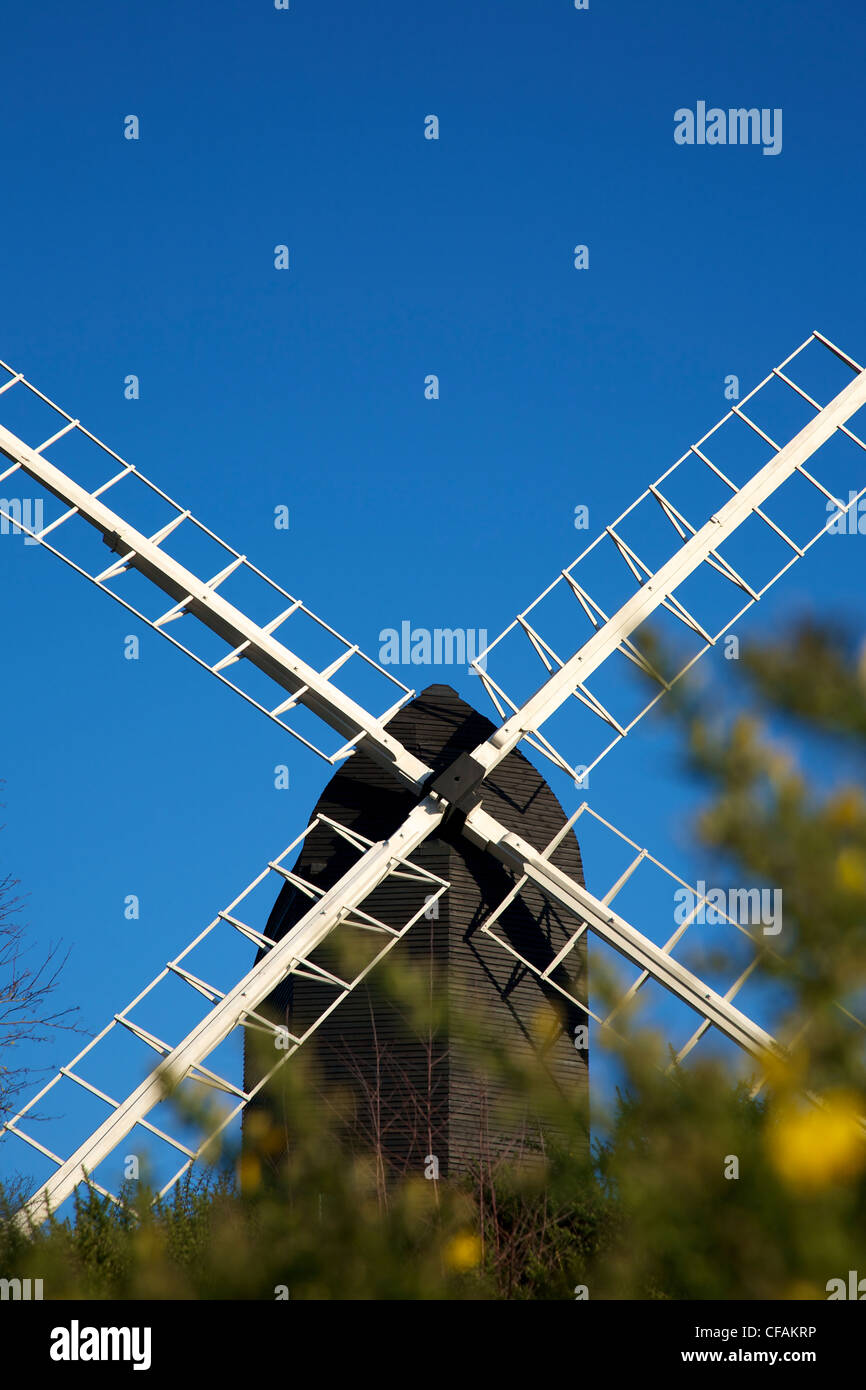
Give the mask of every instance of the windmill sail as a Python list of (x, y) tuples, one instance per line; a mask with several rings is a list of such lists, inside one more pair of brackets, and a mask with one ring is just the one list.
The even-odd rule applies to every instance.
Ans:
[[(0, 518), (15, 524), (242, 696), (315, 753), (333, 764), (349, 754), (360, 739), (407, 784), (417, 786), (428, 770), (395, 747), (383, 728), (388, 717), (414, 694), (411, 690), (228, 544), (12, 369), (0, 363), (9, 378), (0, 387), (0, 415), (14, 403), (29, 423), (31, 403), (42, 403), (43, 427), (54, 431), (34, 447), (0, 424), (0, 451), (12, 464), (0, 473), (0, 486), (6, 486), (20, 470), (46, 489), (59, 502), (54, 514), (37, 529), (12, 516), (0, 501)], [(301, 705), (347, 740), (329, 752), (312, 741), (289, 718)], [(348, 680), (364, 676), (388, 699), (387, 709), (374, 716), (349, 693)], [(328, 660), (320, 669), (281, 641), (289, 633)], [(77, 463), (78, 481), (59, 466), (66, 450)], [(253, 689), (243, 673), (253, 667), (267, 679)], [(94, 534), (118, 557), (107, 567)], [(208, 632), (217, 638), (221, 649), (215, 659), (205, 639)], [(126, 593), (137, 576), (150, 582), (133, 589), (141, 608)], [(173, 636), (168, 628), (180, 623), (190, 646)], [(233, 682), (223, 673), (231, 669), (238, 678)], [(124, 513), (110, 508), (106, 497)]]
[[(681, 544), (652, 569), (622, 535), (621, 519), (606, 533), (632, 574), (632, 588), (610, 614), (569, 571), (561, 577), (592, 628), (587, 640), (564, 660), (525, 616), (518, 622), (549, 675), (520, 705), (478, 666), (504, 720), (500, 727), (444, 769), (432, 770), (387, 730), (388, 718), (412, 696), (403, 686), (397, 704), (374, 717), (335, 680), (359, 651), (269, 580), (61, 411), (66, 423), (35, 448), (0, 426), (0, 451), (12, 461), (0, 483), (20, 468), (61, 500), (64, 511), (32, 535), (132, 610), (140, 612), (107, 585), (134, 571), (172, 599), (172, 607), (147, 621), (159, 631), (182, 617), (192, 617), (226, 643), (227, 653), (213, 663), (191, 654), (222, 680), (224, 667), (246, 660), (289, 695), (272, 707), (234, 688), (280, 723), (286, 710), (302, 704), (347, 740), (330, 755), (284, 724), (328, 761), (340, 760), (359, 745), (420, 799), (389, 838), (364, 847), (359, 859), (260, 961), (223, 995), (196, 978), (185, 982), (213, 1004), (207, 1016), (173, 1048), (156, 1037), (151, 1044), (164, 1060), (123, 1102), (110, 1101), (113, 1113), (64, 1161), (51, 1153), (58, 1171), (30, 1200), (25, 1219), (38, 1219), (67, 1195), (162, 1098), (165, 1068), (175, 1081), (189, 1075), (205, 1080), (204, 1061), (290, 972), (308, 969), (310, 955), (392, 872), (407, 869), (415, 850), (455, 812), (466, 838), (576, 917), (579, 925), (561, 957), (573, 950), (586, 927), (753, 1056), (777, 1051), (773, 1037), (732, 1003), (733, 992), (715, 990), (648, 936), (551, 861), (555, 842), (541, 851), (497, 819), (481, 801), (486, 780), (523, 739), (562, 768), (575, 769), (540, 730), (572, 697), (617, 732), (615, 742), (634, 725), (619, 722), (586, 683), (618, 652), (651, 673), (651, 664), (633, 640), (645, 620), (662, 608), (704, 641), (704, 650), (716, 639), (683, 600), (684, 585), (703, 565), (747, 597), (747, 609), (762, 593), (735, 566), (723, 547), (753, 517), (789, 548), (790, 557), (773, 582), (847, 509), (835, 492), (805, 467), (813, 454), (841, 437), (861, 454), (866, 445), (846, 424), (866, 401), (866, 371), (814, 334), (759, 387), (778, 380), (806, 404), (814, 416), (780, 444), (740, 406), (730, 415), (761, 441), (761, 460), (744, 482), (734, 483), (706, 453), (703, 441), (690, 452), (733, 494), (699, 525), (687, 520), (686, 511), (656, 485), (642, 496), (661, 508)], [(771, 498), (796, 475), (821, 495), (833, 515), (806, 545), (797, 541), (765, 510)], [(789, 377), (786, 367), (812, 342), (826, 347), (857, 376), (824, 406)], [(89, 491), (44, 456), (77, 431), (122, 468)], [(303, 612), (342, 644), (338, 656), (319, 669), (272, 636), (278, 627)], [(173, 514), (151, 531), (134, 527), (100, 500), (109, 492), (133, 480), (168, 505)], [(106, 568), (84, 565), (49, 542), (47, 537), (83, 519), (120, 557)], [(247, 571), (291, 602), (259, 624), (222, 593)], [(187, 524), (232, 557), (206, 581), (169, 551)], [(0, 395), (22, 385), (56, 412), (57, 408), (10, 370)], [(334, 980), (339, 995), (358, 981)], [(21, 1134), (18, 1116), (6, 1129)], [(250, 1098), (234, 1087), (241, 1106)], [(849, 507), (866, 489), (852, 492)]]
[[(583, 778), (746, 613), (866, 495), (866, 443), (847, 423), (866, 402), (866, 371), (820, 333), (813, 333), (625, 510), (472, 663), (504, 723), (500, 731), (476, 757), (487, 768), (520, 738), (573, 778)], [(624, 678), (630, 662), (655, 684), (654, 694), (636, 709), (610, 708), (591, 683), (594, 674), (614, 657)], [(671, 632), (689, 638), (692, 650), (674, 675), (662, 676), (640, 644), (640, 630), (649, 617), (668, 617)], [(823, 380), (825, 364), (808, 360), (809, 349), (856, 376), (824, 406), (794, 378), (800, 367)], [(516, 657), (522, 679), (530, 662), (540, 663), (548, 678), (530, 699), (509, 695), (497, 670), (514, 666)], [(577, 754), (565, 754), (540, 732), (542, 724), (566, 701), (572, 702), (568, 741), (577, 745)], [(568, 658), (557, 655), (562, 634), (569, 643), (577, 623), (586, 628), (587, 640)], [(742, 454), (761, 465), (744, 478)], [(786, 439), (778, 430), (802, 422), (801, 427)], [(621, 701), (630, 684), (621, 678), (617, 694)], [(600, 596), (589, 591), (596, 576), (603, 591)], [(623, 598), (615, 612), (608, 594)], [(818, 477), (825, 463), (830, 477)], [(730, 476), (739, 466), (740, 482)], [(712, 455), (725, 458), (725, 468)], [(818, 453), (816, 465), (805, 466)]]
[[(285, 862), (298, 845), (322, 823), (319, 817), (186, 947), (183, 951), (3, 1128), (49, 1160), (56, 1170), (31, 1198), (20, 1216), (23, 1225), (44, 1220), (139, 1126), (182, 1156), (184, 1162), (162, 1187), (163, 1196), (293, 1054), (302, 1045), (445, 890), (448, 885), (429, 870), (409, 862), (408, 857), (440, 818), (425, 801), (415, 808), (396, 834), (373, 845), (356, 831), (329, 820), (328, 827), (354, 852), (355, 862), (330, 891), (322, 892), (286, 867)], [(109, 1109), (104, 1119), (66, 1159), (56, 1154), (25, 1128), (29, 1114), (42, 1099), (65, 1081), (89, 1093)], [(163, 1126), (155, 1126), (147, 1117), (163, 1103), (168, 1091), (186, 1080), (208, 1087), (231, 1099), (229, 1109), (194, 1148)], [(102, 1048), (111, 1047), (118, 1031), (127, 1031), (160, 1059), (121, 1102), (114, 1099), (80, 1069)], [(205, 1064), (237, 1027), (263, 1030), (274, 1038), (275, 1063), (248, 1092)], [(242, 917), (243, 904), (260, 885), (271, 878), (292, 882), (312, 903), (289, 934), (276, 943)], [(292, 975), (317, 979), (330, 993), (301, 1034), (290, 1034), (257, 1011), (274, 988)], [(237, 933), (263, 953), (255, 965), (225, 992), (191, 969), (207, 940), (215, 933)], [(180, 981), (204, 1007), (196, 1025), (175, 1044), (157, 1036), (138, 1019), (153, 993), (172, 981)], [(316, 963), (315, 952), (329, 933), (359, 930), (372, 937), (371, 956), (350, 980), (336, 977)], [(363, 909), (373, 889), (397, 876), (413, 885), (417, 904), (401, 924), (385, 923)], [(117, 1201), (116, 1195), (97, 1181), (97, 1190)]]

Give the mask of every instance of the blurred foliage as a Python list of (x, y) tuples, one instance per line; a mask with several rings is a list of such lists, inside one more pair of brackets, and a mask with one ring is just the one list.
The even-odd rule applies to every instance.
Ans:
[[(277, 1161), (285, 1135), (262, 1111), (253, 1118), (242, 1153), (225, 1149), (214, 1166), (178, 1185), (170, 1200), (152, 1205), (140, 1184), (126, 1194), (137, 1215), (115, 1209), (93, 1193), (81, 1199), (73, 1216), (26, 1237), (7, 1221), (0, 1226), (0, 1274), (43, 1279), (48, 1298), (541, 1299), (608, 1298), (826, 1299), (828, 1281), (866, 1270), (866, 1146), (859, 1118), (866, 1113), (861, 1016), (866, 998), (866, 807), (861, 783), (866, 742), (866, 680), (861, 656), (846, 635), (803, 627), (771, 646), (746, 648), (738, 668), (748, 682), (748, 712), (715, 709), (699, 694), (670, 701), (691, 767), (711, 789), (697, 835), (739, 881), (775, 884), (783, 888), (784, 930), (764, 943), (759, 970), (778, 1009), (772, 1025), (788, 1051), (764, 1073), (756, 1060), (750, 1083), (701, 1045), (681, 1066), (673, 1065), (663, 1040), (641, 1025), (639, 1011), (614, 1035), (594, 1036), (594, 1045), (615, 1048), (622, 1080), (613, 1114), (592, 1116), (603, 1139), (588, 1150), (585, 1106), (559, 1094), (542, 1068), (494, 1043), (478, 1017), (459, 1021), (481, 1074), (502, 1078), (544, 1118), (552, 1141), (521, 1164), (480, 1161), (474, 1172), (434, 1182), (412, 1173), (383, 1179), (375, 1155), (349, 1155), (333, 1137), (325, 1107), (309, 1105), (310, 1064), (302, 1052), (280, 1071), (280, 1112), (292, 1122), (291, 1161)], [(380, 968), (379, 981), (424, 1028), (431, 1023), (429, 991), (394, 954)], [(785, 748), (769, 735), (764, 714), (796, 731)], [(822, 742), (822, 779), (803, 771), (816, 738)], [(5, 1193), (5, 1215), (17, 1208), (21, 1193)], [(545, 1004), (535, 1025), (543, 1037)]]

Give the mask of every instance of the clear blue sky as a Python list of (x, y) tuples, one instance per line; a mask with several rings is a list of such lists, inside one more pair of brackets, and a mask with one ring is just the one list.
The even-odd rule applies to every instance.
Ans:
[[(591, 537), (725, 411), (724, 379), (735, 373), (746, 391), (816, 327), (864, 361), (862, 56), (866, 17), (857, 0), (695, 3), (592, 0), (587, 12), (564, 0), (421, 4), (294, 0), (286, 13), (267, 1), (68, 5), (52, 0), (4, 16), (0, 127), (4, 217), (0, 229), (0, 355), (362, 647), (375, 653), (381, 629), (401, 625), (500, 629), (582, 548), (573, 509), (588, 505)], [(42, 551), (2, 536), (4, 822), (0, 862), (22, 881), (35, 950), (60, 936), (74, 949), (56, 998), (95, 1030), (302, 828), (328, 770), (155, 636), (144, 633), (140, 661), (123, 660), (129, 616)], [(684, 814), (696, 796), (674, 764), (668, 739), (645, 727), (593, 777), (591, 803), (664, 858), (700, 876)], [(862, 617), (863, 541), (853, 537), (816, 548), (759, 616), (758, 626), (811, 601)], [(783, 151), (771, 158), (756, 147), (679, 147), (673, 140), (675, 110), (697, 104), (783, 109)], [(32, 1060), (62, 1063), (74, 1049), (65, 1039)], [(291, 789), (274, 790), (273, 767), (290, 764)], [(289, 532), (272, 527), (277, 504), (291, 508)], [(124, 899), (140, 896), (141, 921), (124, 920)], [(274, 246), (289, 245), (291, 269), (274, 269)], [(412, 685), (454, 674), (398, 671)], [(481, 700), (477, 680), (454, 679), (465, 698)], [(126, 115), (140, 117), (140, 140), (123, 139)], [(589, 861), (589, 885), (603, 893), (610, 881)], [(589, 270), (574, 270), (575, 244), (589, 246)], [(123, 399), (128, 374), (140, 377), (140, 401)], [(424, 140), (426, 115), (440, 117), (440, 140)], [(425, 400), (425, 377), (440, 377), (440, 400)]]

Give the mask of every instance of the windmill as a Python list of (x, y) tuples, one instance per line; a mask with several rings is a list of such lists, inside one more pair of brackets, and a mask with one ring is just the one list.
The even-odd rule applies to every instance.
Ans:
[[(217, 1132), (232, 1122), (288, 1060), (450, 887), (418, 852), (445, 826), (510, 873), (512, 887), (481, 927), (489, 943), (598, 1028), (611, 1028), (622, 1004), (640, 990), (661, 985), (697, 1022), (676, 1055), (685, 1057), (711, 1028), (762, 1064), (780, 1053), (780, 1044), (736, 1001), (768, 942), (754, 939), (754, 957), (728, 988), (714, 988), (674, 954), (696, 911), (661, 943), (612, 903), (646, 866), (684, 882), (583, 802), (542, 849), (500, 820), (489, 790), (497, 771), (521, 744), (566, 773), (577, 786), (683, 676), (866, 492), (849, 484), (864, 473), (864, 441), (848, 424), (866, 401), (866, 370), (817, 331), (811, 335), (628, 507), (473, 663), (500, 720), (488, 734), (443, 767), (432, 767), (392, 732), (414, 692), (257, 568), (9, 367), (0, 388), (0, 417), (9, 420), (16, 400), (35, 398), (53, 419), (51, 430), (35, 447), (0, 424), (1, 485), (21, 471), (57, 500), (56, 514), (35, 528), (0, 503), (0, 518), (13, 522), (334, 766), (359, 753), (383, 770), (407, 801), (408, 811), (386, 836), (374, 840), (322, 813), (5, 1126), (5, 1136), (28, 1143), (54, 1170), (18, 1215), (26, 1226), (54, 1211), (138, 1125), (177, 1154), (179, 1166), (161, 1190), (166, 1194), (204, 1149), (154, 1123), (167, 1075), (213, 1088), (228, 1102)], [(35, 1105), (60, 1084), (77, 1086), (99, 1104), (104, 1116), (66, 1158), (51, 1151), (24, 1127)], [(578, 822), (602, 826), (628, 849), (626, 867), (601, 898), (558, 863), (556, 852)], [(588, 933), (627, 962), (633, 976), (621, 1002), (605, 1017), (597, 1015), (562, 968)], [(543, 962), (523, 954), (501, 924), (510, 902), (529, 885), (570, 921), (570, 932), (553, 957)], [(121, 1031), (157, 1057), (144, 1079), (118, 1100), (83, 1074), (92, 1051)], [(262, 1031), (274, 1039), (276, 1061), (249, 1091), (222, 1075), (213, 1064), (222, 1044), (237, 1028)], [(137, 1021), (135, 1010), (157, 990), (178, 981), (201, 1002), (202, 1016), (177, 1043), (167, 1042)], [(310, 905), (277, 940), (249, 925), (245, 904), (267, 879), (291, 885)], [(193, 954), (223, 932), (259, 949), (259, 958), (222, 990), (192, 969)], [(327, 996), (301, 1032), (291, 1032), (265, 1015), (262, 1004), (290, 979), (314, 981)], [(347, 868), (326, 886), (288, 866), (292, 854), (322, 831), (344, 846)], [(640, 641), (648, 620), (673, 622), (691, 646), (675, 676), (661, 676)], [(316, 953), (342, 935), (360, 932), (370, 940), (369, 959), (347, 979), (320, 964)], [(616, 669), (627, 661), (656, 686), (629, 714), (616, 705), (626, 687)], [(406, 888), (405, 917), (399, 924), (379, 918), (371, 906), (378, 891), (399, 881)], [(297, 638), (310, 631), (333, 649), (321, 665), (296, 653)], [(352, 693), (356, 673), (386, 692), (380, 714)], [(527, 665), (507, 656), (516, 641), (538, 661), (541, 672), (520, 692)], [(603, 546), (619, 567), (600, 566), (603, 590), (588, 587)], [(64, 449), (74, 445), (76, 479), (63, 469)], [(339, 737), (338, 746), (319, 747), (323, 725)], [(175, 624), (197, 636), (188, 646), (168, 630)], [(601, 733), (601, 747), (591, 755), (587, 726)], [(204, 552), (220, 557), (209, 571), (198, 562)], [(557, 613), (563, 640), (551, 633)], [(102, 541), (115, 557), (105, 566)], [(829, 388), (831, 369), (844, 375)]]
[[(418, 1019), (372, 979), (357, 989), (317, 1027), (315, 1067), (305, 1080), (304, 1104), (309, 1111), (326, 1105), (338, 1143), (378, 1155), (381, 1175), (413, 1172), (446, 1177), (505, 1159), (527, 1162), (547, 1146), (555, 1131), (490, 1067), (482, 1066), (478, 1041), (506, 1050), (511, 1063), (532, 1059), (533, 1071), (574, 1105), (588, 1094), (588, 1051), (584, 1015), (566, 999), (574, 993), (586, 998), (586, 942), (571, 946), (573, 920), (532, 885), (515, 888), (514, 878), (497, 859), (470, 845), (454, 815), (420, 846), (413, 859), (449, 883), (448, 892), (428, 908), (400, 951), (437, 1017)], [(348, 867), (341, 839), (327, 824), (334, 820), (374, 841), (384, 838), (412, 811), (412, 794), (395, 792), (391, 776), (360, 748), (331, 778), (315, 808), (313, 819), (325, 818), (307, 838), (292, 871), (306, 882), (330, 888)], [(490, 736), (496, 727), (445, 685), (432, 685), (394, 715), (388, 730), (439, 774)], [(568, 819), (554, 793), (530, 762), (514, 749), (484, 787), (488, 808), (510, 829), (544, 851)], [(315, 1021), (328, 984), (292, 974), (261, 1007), (275, 1022), (298, 1034)], [(300, 1117), (281, 1111), (280, 1096), (259, 1094), (243, 1116), (268, 1134), (268, 1159), (277, 1166), (291, 1156), (291, 1135)], [(400, 880), (381, 884), (365, 905), (385, 925), (398, 928), (412, 906), (411, 891)], [(264, 929), (269, 939), (280, 940), (302, 916), (308, 902), (293, 884), (285, 883)], [(571, 831), (551, 851), (551, 861), (583, 885), (581, 852)], [(499, 928), (519, 957), (533, 961), (536, 974), (496, 946), (482, 927), (495, 908), (500, 908)], [(261, 1067), (248, 1038), (244, 1090), (254, 1091)], [(339, 956), (324, 943), (317, 962), (339, 976), (343, 971)], [(477, 1044), (467, 1047), (465, 1021), (472, 1017)], [(267, 1129), (255, 1112), (264, 1109)]]

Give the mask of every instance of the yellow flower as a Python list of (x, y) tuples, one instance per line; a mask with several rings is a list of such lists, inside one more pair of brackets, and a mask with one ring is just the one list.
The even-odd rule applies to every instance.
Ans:
[(258, 1152), (269, 1156), (278, 1155), (285, 1147), (286, 1140), (283, 1132), (266, 1111), (254, 1111), (247, 1113), (244, 1124), (244, 1138), (255, 1145)]
[(446, 1265), (450, 1268), (459, 1272), (464, 1272), (477, 1266), (481, 1258), (481, 1242), (478, 1235), (470, 1231), (463, 1231), (452, 1237), (445, 1248), (444, 1254)]
[(852, 847), (847, 847), (839, 852), (836, 859), (836, 881), (844, 891), (862, 896), (866, 895), (866, 855), (862, 851)]
[(262, 1174), (260, 1161), (254, 1153), (246, 1152), (241, 1155), (238, 1161), (237, 1171), (241, 1189), (246, 1192), (253, 1192), (260, 1186)]
[(826, 1300), (826, 1290), (822, 1290), (816, 1285), (804, 1280), (796, 1280), (788, 1289), (784, 1296), (788, 1300), (803, 1301)]
[(863, 1107), (857, 1098), (848, 1093), (837, 1093), (829, 1097), (821, 1108), (802, 1109), (787, 1101), (779, 1109), (777, 1122), (769, 1128), (766, 1138), (771, 1163), (786, 1184), (794, 1190), (814, 1191), (854, 1176), (866, 1166), (866, 1141), (857, 1121)]
[(827, 803), (826, 811), (829, 824), (834, 828), (843, 829), (849, 829), (856, 825), (862, 820), (866, 806), (860, 789), (852, 786), (844, 788)]
[(263, 1110), (249, 1109), (244, 1118), (245, 1135), (254, 1142), (263, 1139), (267, 1134), (271, 1126), (270, 1116)]
[(543, 1046), (557, 1037), (561, 1027), (560, 1019), (552, 1006), (545, 1001), (535, 1013), (530, 1022), (530, 1029), (536, 1045)]

